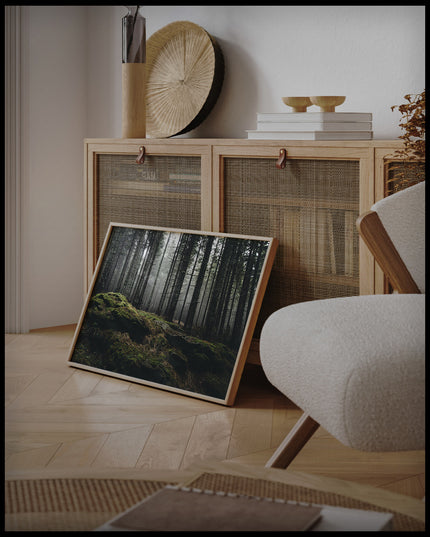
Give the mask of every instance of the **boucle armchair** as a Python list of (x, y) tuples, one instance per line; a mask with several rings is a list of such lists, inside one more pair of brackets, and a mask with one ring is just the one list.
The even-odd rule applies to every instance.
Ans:
[(424, 449), (425, 393), (425, 183), (422, 182), (390, 196), (374, 204), (371, 210), (356, 221), (359, 232), (387, 276), (396, 293), (391, 294), (355, 296), (312, 301), (290, 305), (275, 312), (265, 321), (260, 338), (260, 354), (262, 367), (269, 381), (288, 398), (303, 410), (303, 415), (268, 461), (266, 467), (286, 468), (320, 425), (346, 446), (365, 451), (394, 451)]

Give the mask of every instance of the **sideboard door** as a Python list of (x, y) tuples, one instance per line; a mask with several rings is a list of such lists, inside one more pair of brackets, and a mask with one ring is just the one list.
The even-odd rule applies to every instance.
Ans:
[(210, 200), (211, 177), (210, 152), (207, 146), (199, 146), (181, 145), (179, 151), (177, 144), (152, 144), (147, 139), (144, 143), (145, 150), (142, 163), (136, 162), (141, 146), (137, 143), (89, 144), (87, 151), (86, 193), (88, 198), (86, 205), (86, 288), (88, 289), (105, 237), (110, 222), (144, 225), (174, 229), (195, 230), (210, 230), (212, 218)]
[(218, 182), (214, 182), (214, 199), (219, 200), (219, 208), (213, 212), (219, 217), (213, 226), (222, 232), (276, 237), (280, 242), (254, 335), (254, 344), (258, 339), (263, 323), (271, 313), (287, 305), (305, 301), (374, 293), (374, 261), (361, 244), (355, 223), (360, 213), (368, 209), (373, 202), (373, 169), (368, 148), (353, 148), (347, 151), (334, 148), (286, 147), (287, 158), (284, 167), (275, 166), (282, 147), (215, 147), (213, 161), (218, 163)]

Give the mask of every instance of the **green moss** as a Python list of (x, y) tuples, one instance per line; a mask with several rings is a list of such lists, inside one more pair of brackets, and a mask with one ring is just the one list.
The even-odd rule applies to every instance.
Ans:
[(101, 293), (91, 298), (73, 355), (72, 361), (124, 375), (215, 397), (224, 399), (235, 361), (235, 353), (223, 344), (210, 342), (188, 335), (180, 327), (153, 314), (138, 310), (131, 305), (124, 296), (118, 293)]
[(132, 306), (122, 294), (110, 292), (111, 293), (100, 293), (91, 298), (90, 302), (87, 309), (86, 317), (93, 326), (99, 328), (103, 331), (111, 329), (122, 332), (127, 332), (131, 339), (141, 343), (151, 331), (151, 328), (145, 317), (141, 315), (141, 312)]

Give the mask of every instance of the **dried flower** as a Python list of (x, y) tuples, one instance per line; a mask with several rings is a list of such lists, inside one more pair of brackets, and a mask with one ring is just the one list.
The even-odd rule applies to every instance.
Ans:
[(406, 103), (392, 106), (391, 111), (398, 109), (402, 116), (399, 125), (404, 133), (398, 137), (404, 141), (404, 145), (402, 149), (395, 152), (393, 156), (396, 158), (396, 162), (389, 167), (390, 175), (387, 181), (390, 191), (394, 192), (422, 181), (425, 179), (425, 90), (419, 94), (408, 94), (404, 96)]

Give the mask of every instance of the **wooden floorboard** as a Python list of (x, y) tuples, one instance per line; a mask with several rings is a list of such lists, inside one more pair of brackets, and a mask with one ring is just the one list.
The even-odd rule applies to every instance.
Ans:
[[(234, 407), (228, 407), (70, 367), (67, 362), (69, 350), (73, 336), (73, 326), (36, 331), (21, 335), (7, 334), (5, 340), (5, 466), (6, 474), (37, 470), (49, 473), (72, 467), (81, 470), (110, 468), (180, 471), (199, 464), (230, 461), (263, 467), (276, 448), (301, 415), (301, 411), (268, 383), (258, 365), (246, 365)], [(424, 452), (374, 453), (360, 452), (344, 446), (321, 427), (289, 467), (293, 471), (351, 481), (419, 498), (425, 495)]]

